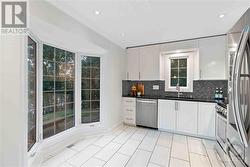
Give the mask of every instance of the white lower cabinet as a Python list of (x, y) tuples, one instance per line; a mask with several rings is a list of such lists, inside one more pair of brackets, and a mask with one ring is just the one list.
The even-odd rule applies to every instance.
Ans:
[(158, 126), (159, 130), (163, 130), (173, 132), (188, 134), (196, 136), (211, 138), (215, 138), (215, 104), (213, 103), (197, 102), (186, 101), (168, 100), (160, 100), (162, 99), (158, 100)]
[(134, 125), (136, 124), (136, 98), (123, 97), (123, 115), (124, 119), (123, 120), (125, 124)]
[(198, 135), (203, 136), (209, 137), (211, 138), (215, 138), (215, 115), (216, 117), (215, 104), (213, 103), (207, 103), (199, 102), (198, 107), (199, 112), (198, 115)]
[(178, 101), (177, 105), (176, 130), (179, 132), (186, 133), (190, 134), (197, 135), (197, 131), (198, 127), (197, 122), (198, 113), (197, 108), (198, 103), (197, 102), (179, 101)]
[(175, 103), (177, 103), (173, 100), (158, 100), (158, 129), (162, 130), (175, 131), (176, 126), (176, 118)]

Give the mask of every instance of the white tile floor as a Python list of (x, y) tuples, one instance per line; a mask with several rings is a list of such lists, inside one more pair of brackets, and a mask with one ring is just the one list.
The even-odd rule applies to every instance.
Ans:
[(108, 167), (121, 167), (125, 166), (130, 167), (205, 167), (222, 167), (222, 163), (218, 160), (215, 152), (213, 149), (214, 141), (205, 140), (197, 138), (163, 132), (155, 130), (143, 128), (126, 126), (122, 126), (109, 133), (96, 137), (94, 137), (85, 139), (76, 143), (70, 148), (66, 148), (57, 155), (50, 155), (48, 160), (43, 162), (42, 167), (99, 167), (103, 166)]

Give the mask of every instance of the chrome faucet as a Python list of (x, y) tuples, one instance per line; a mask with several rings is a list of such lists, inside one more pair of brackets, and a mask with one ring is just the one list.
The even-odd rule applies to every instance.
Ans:
[(177, 95), (179, 98), (182, 93), (180, 91), (180, 87), (179, 83), (177, 83), (176, 88), (177, 91)]

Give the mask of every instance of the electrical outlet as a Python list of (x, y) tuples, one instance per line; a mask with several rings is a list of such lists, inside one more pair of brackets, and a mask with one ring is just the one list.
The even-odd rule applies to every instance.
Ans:
[(159, 90), (159, 85), (153, 85), (153, 90)]

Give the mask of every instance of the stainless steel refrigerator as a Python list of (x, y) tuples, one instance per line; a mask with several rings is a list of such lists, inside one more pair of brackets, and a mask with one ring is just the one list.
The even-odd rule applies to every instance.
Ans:
[(250, 165), (250, 10), (249, 8), (241, 18), (229, 32), (228, 35), (229, 75), (229, 98), (228, 121), (228, 135), (227, 133), (228, 145), (227, 149), (228, 159), (226, 166), (246, 167)]

